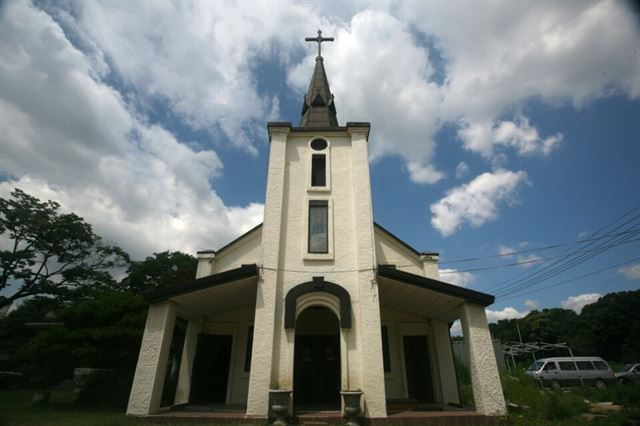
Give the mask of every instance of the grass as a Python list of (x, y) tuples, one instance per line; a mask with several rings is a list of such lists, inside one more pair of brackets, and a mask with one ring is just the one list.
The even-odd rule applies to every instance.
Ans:
[[(579, 387), (553, 391), (549, 389), (543, 389), (524, 374), (519, 373), (514, 375), (504, 375), (503, 380), (503, 387), (506, 399), (519, 407), (510, 409), (504, 424), (518, 426), (550, 425), (571, 426), (585, 425), (586, 421), (583, 415), (589, 412), (589, 402), (611, 402), (622, 405), (622, 411), (592, 420), (589, 424), (596, 426), (631, 425), (640, 421), (640, 384), (615, 385), (601, 390), (590, 387)], [(154, 424), (149, 421), (125, 416), (126, 395), (111, 394), (109, 399), (100, 403), (78, 402), (73, 393), (67, 390), (53, 391), (49, 402), (38, 406), (31, 405), (34, 390), (0, 390), (0, 426), (129, 426)], [(470, 382), (461, 377), (461, 392), (465, 403), (473, 402)], [(170, 423), (164, 422), (161, 424), (179, 426), (189, 426), (203, 423)]]
[[(502, 379), (503, 390), (506, 400), (518, 406), (509, 408), (509, 413), (504, 423), (508, 425), (521, 426), (553, 425), (572, 426), (584, 425), (587, 421), (583, 415), (588, 414), (590, 410), (589, 402), (612, 402), (622, 406), (622, 410), (618, 413), (596, 418), (588, 423), (596, 426), (640, 424), (640, 384), (614, 385), (610, 386), (605, 389), (597, 389), (593, 387), (576, 387), (553, 391), (547, 388), (543, 389), (522, 371), (511, 374), (503, 374)], [(464, 405), (473, 405), (472, 387), (469, 372), (461, 363), (455, 363), (460, 391), (461, 401)]]
[(587, 422), (584, 415), (590, 412), (589, 402), (611, 402), (622, 405), (622, 410), (618, 413), (595, 418), (588, 424), (597, 425), (618, 425), (635, 424), (631, 421), (640, 421), (640, 385), (633, 384), (623, 385), (613, 385), (601, 390), (590, 387), (577, 387), (554, 391), (547, 388), (543, 389), (530, 378), (522, 373), (511, 375), (504, 375), (503, 380), (503, 388), (506, 399), (519, 407), (510, 409), (507, 423), (517, 426), (540, 425), (582, 425)]
[(53, 391), (49, 403), (35, 406), (30, 403), (34, 394), (34, 390), (16, 390), (8, 391), (2, 390), (0, 394), (0, 425), (5, 426), (101, 426), (114, 426), (140, 424), (136, 419), (127, 419), (122, 410), (118, 410), (113, 407), (89, 407), (81, 405), (75, 402), (75, 396), (67, 391)]
[[(91, 403), (79, 403), (73, 393), (69, 391), (52, 391), (49, 403), (34, 406), (31, 401), (34, 394), (34, 390), (0, 390), (0, 426), (134, 426), (155, 424), (149, 421), (125, 416), (125, 405), (121, 397), (116, 396), (101, 404)], [(202, 422), (194, 423), (186, 422), (174, 423), (162, 422), (163, 425), (176, 426), (189, 426), (202, 425)]]

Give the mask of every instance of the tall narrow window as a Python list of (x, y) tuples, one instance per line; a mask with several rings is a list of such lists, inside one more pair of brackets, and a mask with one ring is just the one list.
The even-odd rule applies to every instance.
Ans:
[(248, 326), (247, 337), (245, 356), (245, 360), (244, 371), (246, 372), (250, 372), (251, 364), (252, 348), (254, 329), (254, 325)]
[(326, 155), (322, 154), (312, 154), (312, 161), (311, 186), (316, 187), (322, 187), (326, 186)]
[(384, 373), (391, 372), (390, 356), (389, 349), (388, 327), (385, 325), (383, 325), (381, 331), (382, 343), (383, 355), (383, 359)]
[(309, 224), (308, 247), (309, 253), (328, 253), (328, 202), (324, 200), (309, 200)]

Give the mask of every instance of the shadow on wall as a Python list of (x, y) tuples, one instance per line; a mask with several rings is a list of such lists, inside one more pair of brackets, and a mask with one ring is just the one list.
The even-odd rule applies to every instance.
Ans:
[[(455, 358), (460, 362), (468, 369), (469, 367), (469, 355), (465, 344), (464, 339), (459, 339), (452, 341), (452, 347)], [(493, 339), (493, 347), (496, 360), (499, 371), (502, 372), (506, 370), (506, 365), (504, 357), (504, 354), (501, 343), (499, 339)]]

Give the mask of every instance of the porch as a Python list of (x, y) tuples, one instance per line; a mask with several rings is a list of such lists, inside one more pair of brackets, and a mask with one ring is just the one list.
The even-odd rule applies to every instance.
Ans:
[[(498, 424), (498, 417), (483, 415), (471, 409), (437, 404), (428, 404), (400, 407), (395, 404), (388, 404), (387, 408), (388, 414), (387, 418), (360, 419), (360, 425), (399, 426), (419, 426), (424, 425), (447, 426), (486, 426)], [(171, 409), (162, 409), (159, 413), (145, 417), (143, 422), (147, 424), (159, 424), (184, 422), (210, 424), (255, 424), (262, 425), (267, 424), (264, 418), (253, 418), (245, 416), (245, 407), (241, 406), (210, 405), (210, 406), (175, 407)], [(325, 411), (303, 410), (294, 414), (292, 424), (301, 425), (333, 425), (344, 424), (345, 420), (340, 411)]]

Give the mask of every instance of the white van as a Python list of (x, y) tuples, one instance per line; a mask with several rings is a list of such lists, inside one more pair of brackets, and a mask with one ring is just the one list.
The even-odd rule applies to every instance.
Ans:
[(554, 389), (558, 389), (563, 385), (592, 385), (598, 388), (604, 388), (609, 384), (615, 382), (615, 374), (607, 363), (601, 357), (556, 357), (541, 359), (532, 364), (525, 372), (538, 380), (543, 384), (551, 386)]

